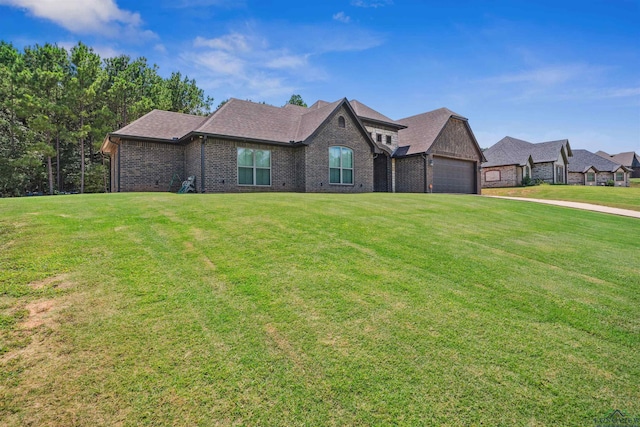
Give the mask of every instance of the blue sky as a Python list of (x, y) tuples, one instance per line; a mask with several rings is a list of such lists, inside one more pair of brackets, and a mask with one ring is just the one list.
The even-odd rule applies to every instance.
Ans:
[(353, 0), (308, 2), (292, 1), (164, 0), (0, 0), (0, 38), (20, 47), (48, 42), (70, 47), (80, 40), (96, 49), (103, 57), (118, 55), (143, 56), (159, 66), (162, 76), (177, 70), (193, 78), (217, 103), (230, 97), (283, 105), (293, 93), (300, 94), (309, 105), (317, 100), (357, 99), (395, 120), (444, 106), (468, 118), (481, 147), (489, 147), (506, 135), (534, 142), (568, 138), (572, 147), (612, 152), (640, 151), (640, 0), (524, 1), (450, 1)]

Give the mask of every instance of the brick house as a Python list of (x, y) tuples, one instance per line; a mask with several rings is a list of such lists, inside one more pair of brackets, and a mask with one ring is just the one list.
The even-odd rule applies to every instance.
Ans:
[(578, 149), (573, 150), (569, 165), (569, 184), (593, 186), (598, 185), (604, 185), (613, 180), (615, 186), (629, 186), (630, 169), (610, 159), (608, 159), (587, 150)]
[[(111, 191), (176, 191), (181, 180), (188, 176), (195, 176), (197, 191), (204, 192), (293, 191), (298, 192), (369, 192), (373, 191), (452, 192), (480, 193), (479, 166), (484, 158), (466, 119), (444, 109), (407, 119), (395, 121), (357, 101), (348, 102), (345, 98), (332, 103), (319, 101), (308, 108), (292, 105), (279, 107), (232, 99), (212, 114), (206, 117), (155, 110), (119, 130), (106, 135), (100, 151), (110, 156)], [(457, 171), (462, 171), (464, 179), (459, 177)], [(404, 132), (412, 127), (414, 132)]]
[(602, 151), (597, 151), (595, 154), (605, 158), (623, 166), (630, 170), (630, 178), (640, 178), (640, 156), (634, 152), (625, 152), (613, 155), (607, 153)]
[(482, 165), (482, 188), (501, 187), (509, 187), (521, 185), (523, 179), (528, 176), (533, 180), (541, 180), (551, 184), (566, 184), (568, 180), (568, 164), (572, 153), (568, 139), (538, 143), (532, 143), (507, 136), (483, 152), (487, 160)]

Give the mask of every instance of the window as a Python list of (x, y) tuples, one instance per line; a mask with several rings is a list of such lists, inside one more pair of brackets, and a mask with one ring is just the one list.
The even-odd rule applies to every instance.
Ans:
[(501, 179), (501, 172), (498, 170), (489, 170), (485, 172), (485, 181), (488, 182), (500, 181)]
[(339, 116), (338, 121), (338, 126), (341, 128), (345, 128), (346, 126), (345, 120), (343, 116)]
[(587, 182), (595, 182), (595, 173), (593, 172), (587, 172)]
[(392, 143), (392, 139), (391, 135), (387, 135), (386, 138), (386, 144), (391, 145)]
[(524, 176), (525, 178), (529, 178), (530, 176), (530, 169), (528, 165), (526, 166), (524, 166)]
[(616, 181), (624, 181), (624, 172), (616, 172)]
[(350, 148), (335, 146), (329, 148), (329, 180), (330, 184), (353, 184), (353, 152)]
[(380, 134), (376, 134), (376, 141), (379, 143), (383, 142), (382, 141), (382, 135)]
[(238, 172), (238, 185), (246, 185), (267, 186), (271, 185), (271, 158), (269, 150), (262, 150), (243, 148), (238, 148), (237, 152)]
[(561, 166), (556, 166), (556, 182), (559, 183), (564, 183), (564, 168)]

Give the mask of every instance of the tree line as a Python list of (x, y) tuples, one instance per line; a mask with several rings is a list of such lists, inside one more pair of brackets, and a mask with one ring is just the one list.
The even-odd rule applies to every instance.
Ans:
[(16, 196), (32, 193), (54, 194), (62, 192), (106, 192), (108, 177), (108, 161), (99, 152), (100, 144), (107, 133), (119, 129), (154, 109), (201, 115), (209, 114), (213, 99), (205, 96), (194, 80), (174, 71), (169, 78), (160, 77), (156, 64), (150, 65), (144, 57), (133, 59), (126, 55), (102, 59), (91, 47), (80, 42), (69, 50), (53, 44), (29, 46), (20, 51), (11, 44), (0, 40), (0, 196)]

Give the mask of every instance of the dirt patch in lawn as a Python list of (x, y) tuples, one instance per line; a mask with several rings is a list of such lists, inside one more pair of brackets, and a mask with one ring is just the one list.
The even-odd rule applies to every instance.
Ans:
[(37, 281), (30, 283), (28, 286), (34, 289), (39, 289), (43, 288), (47, 286), (51, 286), (55, 288), (63, 289), (67, 289), (72, 287), (73, 283), (69, 279), (67, 274), (58, 274), (60, 275), (53, 276)]

